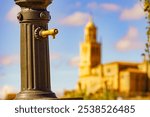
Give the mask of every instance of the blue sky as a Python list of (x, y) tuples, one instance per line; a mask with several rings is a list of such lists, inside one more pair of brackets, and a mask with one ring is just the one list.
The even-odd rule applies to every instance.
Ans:
[[(79, 44), (84, 40), (84, 28), (89, 19), (91, 14), (98, 29), (98, 40), (103, 42), (102, 49), (102, 62), (105, 63), (115, 61), (122, 61), (141, 62), (142, 60), (141, 54), (144, 50), (144, 44), (146, 41), (146, 24), (145, 15), (142, 10), (142, 6), (138, 0), (53, 0), (53, 2), (48, 8), (51, 14), (52, 19), (49, 23), (49, 28), (59, 28), (59, 33), (55, 40), (52, 40), (50, 36), (49, 40), (51, 60), (51, 80), (52, 88), (54, 92), (60, 92), (66, 89), (73, 89), (75, 86), (78, 79), (79, 48)], [(19, 59), (20, 47), (19, 24), (16, 19), (16, 15), (20, 9), (15, 5), (13, 0), (0, 0), (0, 28), (1, 26), (0, 33), (0, 89), (3, 90), (19, 90), (20, 86), (20, 70)]]

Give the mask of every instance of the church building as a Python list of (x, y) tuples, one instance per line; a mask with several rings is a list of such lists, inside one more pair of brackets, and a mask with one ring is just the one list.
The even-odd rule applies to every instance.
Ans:
[(93, 93), (99, 91), (97, 90), (102, 90), (107, 88), (109, 90), (117, 91), (117, 92), (130, 95), (139, 95), (145, 93), (150, 89), (149, 87), (150, 85), (147, 73), (148, 69), (147, 68), (148, 64), (146, 60), (141, 63), (135, 63), (129, 62), (117, 61), (109, 63), (102, 64), (101, 60), (102, 56), (102, 45), (101, 43), (97, 41), (97, 28), (92, 20), (90, 20), (87, 24), (85, 28), (84, 35), (84, 40), (80, 45), (80, 58), (79, 73), (79, 77), (77, 86), (77, 90), (81, 90), (86, 91), (87, 94)]

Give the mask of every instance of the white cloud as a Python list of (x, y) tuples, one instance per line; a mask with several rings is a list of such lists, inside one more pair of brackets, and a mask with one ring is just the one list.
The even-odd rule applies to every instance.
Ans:
[(57, 60), (61, 59), (61, 55), (58, 53), (50, 53), (50, 59), (51, 61), (56, 60)]
[(73, 57), (69, 62), (69, 65), (73, 67), (79, 67), (80, 59), (80, 57), (78, 56)]
[(5, 99), (6, 96), (11, 93), (16, 93), (16, 91), (15, 87), (6, 85), (0, 88), (0, 98)]
[(87, 23), (87, 22), (89, 19), (90, 15), (88, 13), (80, 12), (76, 12), (60, 20), (59, 23), (63, 25), (74, 26), (80, 26), (86, 23)]
[(103, 3), (105, 4), (100, 4), (100, 8), (105, 9), (103, 10), (113, 11), (117, 11), (121, 8), (116, 4), (110, 3)]
[(16, 5), (12, 7), (9, 11), (6, 16), (6, 19), (11, 22), (17, 22), (17, 15), (19, 11), (20, 13), (20, 7)]
[(120, 51), (127, 51), (132, 50), (139, 49), (143, 48), (143, 42), (140, 40), (140, 36), (138, 31), (137, 28), (133, 27), (130, 27), (126, 35), (121, 38), (116, 44), (116, 49)]
[(92, 3), (88, 3), (87, 6), (87, 7), (91, 9), (95, 9), (99, 8), (99, 4), (95, 2), (90, 2)]
[[(14, 53), (14, 55), (0, 56), (0, 66), (7, 66), (15, 64), (18, 64), (20, 62), (20, 58), (19, 55), (15, 55)], [(56, 60), (57, 60), (61, 59), (61, 55), (58, 53), (50, 53), (50, 60), (53, 60), (51, 61)]]
[[(15, 64), (18, 64), (20, 61), (19, 55), (17, 55), (13, 54), (15, 55), (1, 56), (0, 59), (0, 66), (7, 66)], [(57, 53), (50, 53), (50, 60), (52, 61), (56, 60), (60, 60), (61, 58), (61, 54)]]
[(144, 18), (144, 12), (140, 5), (138, 3), (136, 4), (131, 8), (122, 10), (122, 12), (120, 16), (121, 20), (137, 20), (142, 18), (143, 16)]
[(102, 9), (108, 11), (118, 11), (120, 8), (121, 7), (116, 4), (112, 3), (101, 3), (101, 4), (94, 2), (92, 2), (88, 4), (87, 7), (91, 9)]
[(55, 93), (58, 98), (59, 98), (63, 97), (63, 93), (65, 92), (61, 91), (56, 91)]
[(6, 66), (19, 63), (19, 56), (17, 55), (8, 55), (10, 56), (6, 56), (0, 57), (0, 65), (2, 65)]

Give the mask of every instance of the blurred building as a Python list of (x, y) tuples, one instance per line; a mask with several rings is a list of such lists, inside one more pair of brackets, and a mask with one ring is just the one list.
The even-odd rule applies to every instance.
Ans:
[(147, 92), (148, 90), (148, 85), (150, 85), (147, 74), (147, 64), (145, 60), (141, 63), (124, 62), (120, 62), (120, 61), (103, 64), (101, 63), (102, 51), (101, 53), (102, 47), (101, 49), (102, 45), (101, 43), (97, 41), (97, 28), (92, 20), (90, 20), (86, 26), (85, 29), (85, 38), (83, 42), (81, 43), (80, 48), (80, 59), (79, 74), (79, 78), (77, 88), (77, 90), (81, 90), (86, 91), (87, 94), (93, 93), (104, 89), (116, 91), (120, 93), (120, 94), (135, 95), (139, 95)]
[(6, 95), (4, 99), (5, 100), (14, 100), (16, 96), (16, 93), (10, 93)]

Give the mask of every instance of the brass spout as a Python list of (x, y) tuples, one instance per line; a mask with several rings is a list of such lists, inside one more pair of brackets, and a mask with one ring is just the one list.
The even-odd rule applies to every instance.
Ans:
[(50, 34), (53, 38), (54, 40), (55, 38), (55, 37), (58, 33), (58, 29), (52, 29), (48, 30), (43, 30), (40, 32), (40, 36), (42, 36), (44, 38), (49, 36)]

